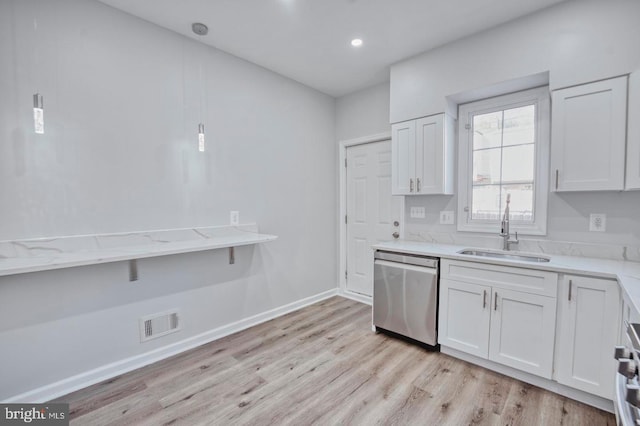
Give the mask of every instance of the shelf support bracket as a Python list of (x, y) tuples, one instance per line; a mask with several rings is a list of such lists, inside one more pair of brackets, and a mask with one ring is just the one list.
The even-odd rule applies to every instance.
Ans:
[(234, 247), (229, 247), (229, 264), (235, 264), (235, 258)]
[(129, 282), (133, 282), (138, 280), (138, 272), (137, 261), (136, 259), (133, 259), (129, 260)]

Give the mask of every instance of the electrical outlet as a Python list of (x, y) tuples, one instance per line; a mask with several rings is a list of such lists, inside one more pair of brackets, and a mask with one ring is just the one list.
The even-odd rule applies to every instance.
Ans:
[(425, 208), (423, 207), (411, 207), (410, 210), (410, 217), (413, 218), (425, 218)]
[(602, 232), (606, 231), (606, 214), (590, 214), (589, 231)]
[(440, 224), (454, 225), (454, 211), (440, 211)]
[(230, 211), (230, 225), (235, 226), (235, 225), (239, 225), (239, 211)]

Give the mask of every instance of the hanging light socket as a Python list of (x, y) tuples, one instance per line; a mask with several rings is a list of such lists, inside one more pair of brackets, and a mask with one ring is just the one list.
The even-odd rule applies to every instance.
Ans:
[(200, 123), (198, 127), (198, 148), (200, 152), (204, 152), (205, 150), (205, 143), (204, 124)]
[(203, 36), (207, 35), (208, 31), (208, 27), (205, 24), (201, 23), (193, 23), (192, 26), (192, 30), (196, 35)]
[(44, 134), (44, 127), (43, 104), (43, 96), (37, 93), (33, 95), (33, 109), (34, 127), (35, 133), (40, 134)]

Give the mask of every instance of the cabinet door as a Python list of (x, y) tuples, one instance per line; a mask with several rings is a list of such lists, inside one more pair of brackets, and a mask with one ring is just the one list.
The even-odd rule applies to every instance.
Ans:
[(630, 323), (640, 323), (640, 315), (626, 298), (622, 298), (622, 308), (620, 322), (620, 338), (618, 344), (622, 345), (629, 346), (629, 343), (627, 339), (627, 329), (626, 325)]
[(484, 358), (488, 357), (490, 315), (490, 303), (491, 291), (490, 287), (450, 280), (441, 280), (439, 309), (438, 342), (442, 345)]
[(555, 330), (556, 304), (555, 298), (497, 288), (493, 288), (491, 304), (491, 323), (489, 359), (496, 362), (549, 379), (552, 377)]
[(619, 321), (620, 303), (619, 288), (616, 281), (567, 275), (560, 281), (559, 306), (559, 331), (556, 363), (557, 367), (556, 375), (558, 382), (612, 400), (614, 388), (615, 362), (611, 354), (619, 336)]
[(415, 188), (415, 129), (416, 122), (413, 120), (407, 122), (392, 124), (392, 195), (406, 195), (414, 192)]
[(444, 135), (444, 114), (434, 115), (416, 120), (416, 148), (415, 152), (416, 164), (415, 177), (416, 175), (416, 193), (421, 194), (443, 194), (445, 189), (445, 179), (444, 160), (445, 156)]
[(627, 141), (627, 166), (626, 189), (640, 189), (640, 70), (631, 74), (629, 78), (628, 128)]
[(626, 119), (627, 76), (554, 91), (552, 95), (552, 122), (551, 182), (552, 191), (622, 190), (624, 186)]

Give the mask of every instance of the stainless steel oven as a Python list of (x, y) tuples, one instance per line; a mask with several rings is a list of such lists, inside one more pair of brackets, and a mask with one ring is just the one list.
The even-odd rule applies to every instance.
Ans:
[(614, 408), (618, 425), (623, 426), (633, 426), (640, 425), (640, 386), (638, 374), (640, 363), (640, 324), (632, 323), (625, 323), (626, 331), (626, 345), (616, 347), (614, 356), (618, 361), (618, 370), (616, 374), (615, 387)]

